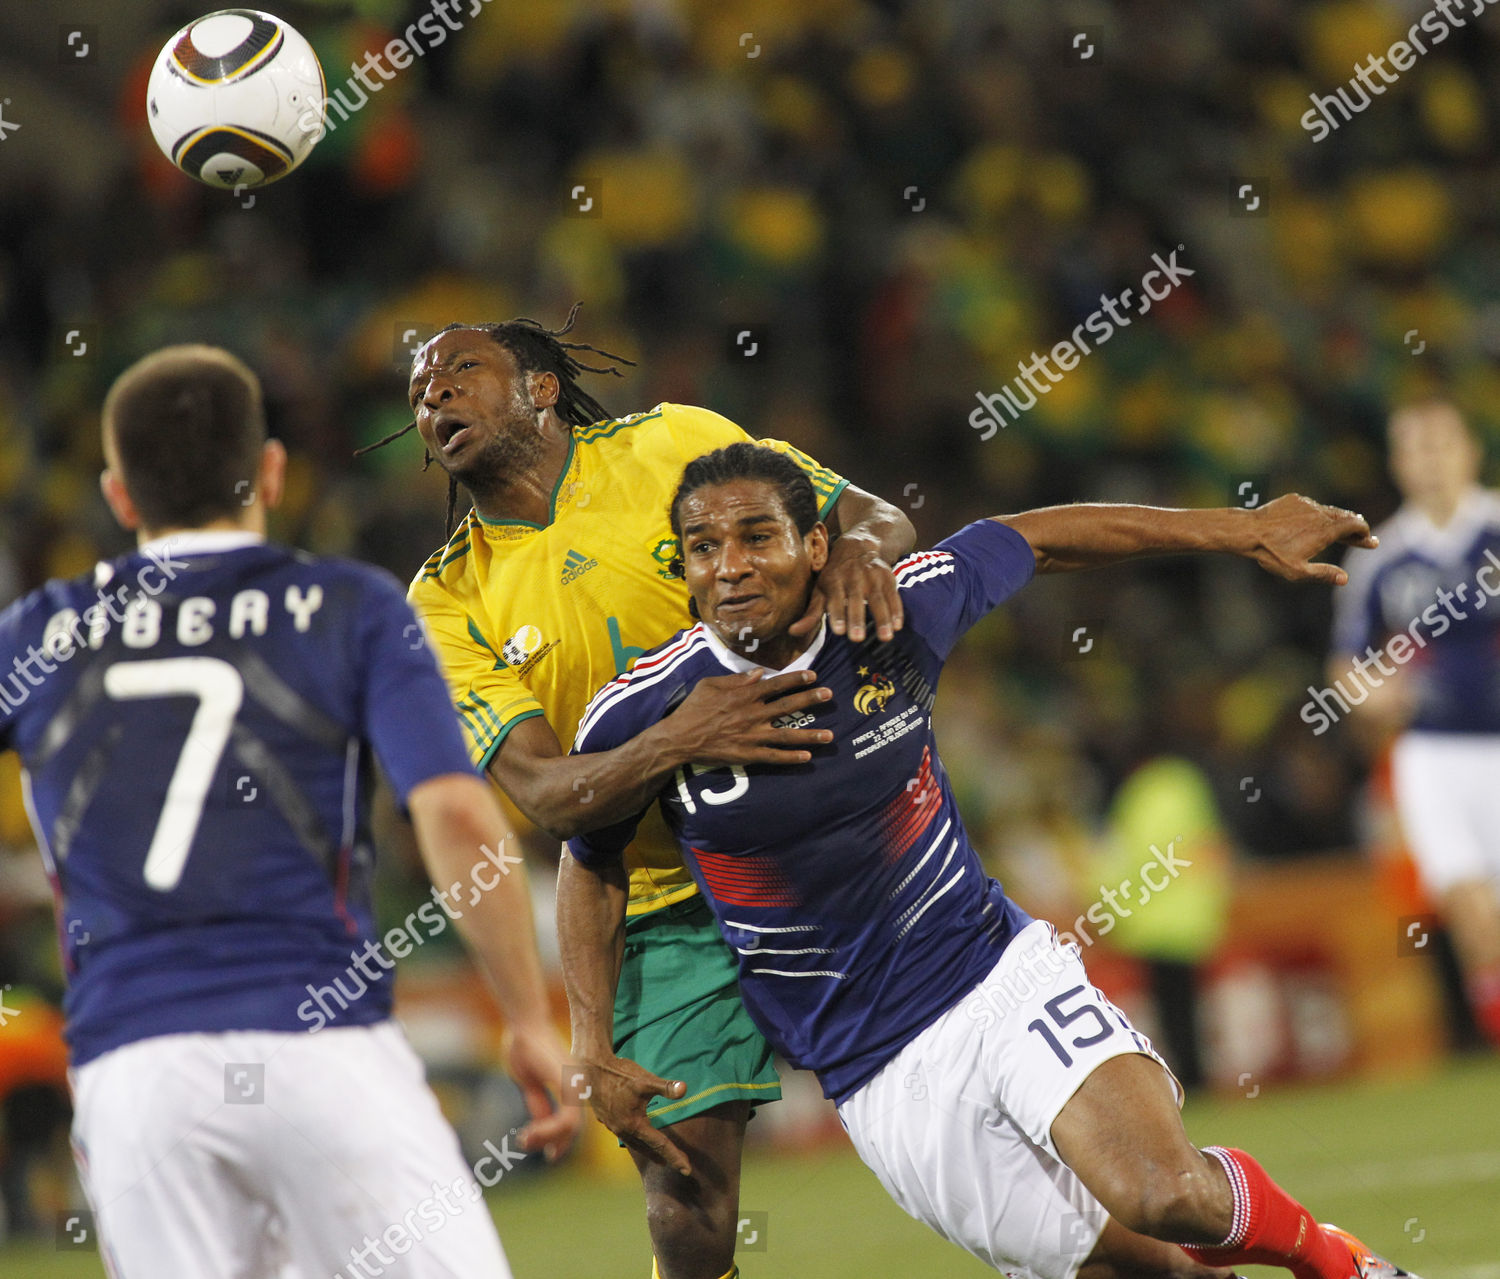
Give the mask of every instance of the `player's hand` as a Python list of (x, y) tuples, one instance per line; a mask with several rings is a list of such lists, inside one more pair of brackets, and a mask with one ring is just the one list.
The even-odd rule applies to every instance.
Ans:
[(889, 641), (904, 624), (904, 613), (892, 568), (880, 555), (872, 542), (856, 536), (843, 536), (832, 541), (827, 562), (816, 578), (807, 611), (789, 627), (789, 634), (801, 636), (810, 633), (826, 613), (832, 631), (859, 643), (865, 639), (867, 612), (880, 641)]
[(508, 1071), (522, 1092), (531, 1120), (518, 1135), (522, 1147), (529, 1151), (542, 1150), (549, 1162), (558, 1159), (571, 1145), (579, 1129), (581, 1115), (577, 1106), (560, 1106), (555, 1095), (569, 1061), (561, 1040), (551, 1025), (531, 1029), (507, 1029), (504, 1050)]
[(1312, 562), (1312, 557), (1336, 543), (1371, 549), (1379, 545), (1364, 517), (1351, 511), (1322, 504), (1296, 493), (1277, 498), (1250, 513), (1256, 524), (1256, 543), (1249, 553), (1264, 569), (1288, 581), (1313, 581), (1341, 585), (1348, 581), (1348, 574), (1336, 564)]
[(687, 1089), (684, 1080), (668, 1081), (648, 1071), (632, 1060), (611, 1055), (582, 1063), (589, 1090), (587, 1098), (601, 1122), (630, 1149), (666, 1165), (684, 1177), (691, 1176), (691, 1165), (684, 1151), (665, 1134), (652, 1125), (647, 1115), (647, 1107), (651, 1098), (659, 1095), (673, 1100), (681, 1098)]
[(831, 743), (832, 733), (825, 729), (775, 727), (775, 720), (821, 705), (833, 696), (828, 688), (816, 686), (815, 672), (803, 670), (767, 677), (759, 670), (709, 678), (701, 680), (663, 724), (670, 736), (691, 763), (706, 766), (758, 764), (783, 765), (806, 763), (812, 759), (810, 747)]

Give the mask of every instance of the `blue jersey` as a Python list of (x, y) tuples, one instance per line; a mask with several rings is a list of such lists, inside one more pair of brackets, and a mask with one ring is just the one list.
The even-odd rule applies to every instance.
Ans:
[[(835, 739), (804, 766), (680, 769), (658, 800), (727, 943), (736, 952), (744, 1006), (770, 1042), (791, 1064), (817, 1072), (826, 1094), (839, 1102), (859, 1088), (907, 1043), (983, 980), (1028, 918), (985, 872), (964, 828), (932, 734), (931, 707), (941, 667), (958, 638), (978, 619), (1030, 580), (1036, 560), (1023, 537), (996, 521), (982, 521), (896, 566), (906, 623), (891, 642), (854, 643), (825, 629), (790, 669), (813, 668), (832, 701), (788, 719), (790, 726), (830, 728)], [(580, 723), (575, 752), (611, 750), (669, 714), (700, 679), (755, 668), (700, 623), (644, 658), (597, 694)], [(570, 851), (585, 866), (617, 859), (639, 818), (571, 840)]]
[(1348, 584), (1337, 594), (1333, 641), (1334, 659), (1366, 657), (1367, 647), (1380, 651), (1393, 634), (1408, 632), (1414, 647), (1409, 674), (1416, 679), (1416, 712), (1410, 728), (1443, 733), (1500, 733), (1500, 602), (1491, 600), (1486, 583), (1500, 592), (1500, 493), (1475, 488), (1465, 495), (1449, 523), (1440, 529), (1420, 510), (1408, 503), (1376, 531), (1382, 544), (1373, 551), (1355, 551), (1347, 557)]
[[(353, 953), (377, 938), (369, 893), (373, 857), (368, 822), (372, 751), (400, 797), (434, 775), (472, 772), (441, 674), (399, 586), (388, 574), (355, 563), (309, 557), (239, 534), (189, 533), (100, 565), (93, 578), (49, 583), (0, 614), (0, 746), (21, 753), (31, 819), (57, 893), (59, 927), (69, 985), (65, 1007), (74, 1064), (134, 1040), (176, 1032), (310, 1029), (298, 1010), (314, 987), (345, 977)], [(389, 1016), (390, 982), (378, 981), (329, 1021), (366, 1025)]]

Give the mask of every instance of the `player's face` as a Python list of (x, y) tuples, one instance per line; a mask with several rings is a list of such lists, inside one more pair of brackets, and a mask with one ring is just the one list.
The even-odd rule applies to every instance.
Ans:
[(483, 331), (459, 329), (441, 334), (422, 348), (414, 361), (408, 395), (420, 437), (439, 466), (465, 484), (489, 484), (521, 467), (541, 450), (537, 410), (532, 401), (526, 378), (519, 373), (513, 355)]
[(788, 627), (805, 612), (814, 575), (827, 563), (827, 533), (821, 522), (803, 537), (785, 510), (775, 487), (765, 481), (739, 480), (701, 488), (686, 497), (679, 510), (686, 581), (701, 617), (734, 649), (773, 664)]
[(1390, 467), (1392, 475), (1404, 497), (1419, 501), (1426, 499), (1455, 500), (1478, 479), (1480, 452), (1457, 409), (1444, 404), (1418, 406), (1396, 413), (1390, 424)]

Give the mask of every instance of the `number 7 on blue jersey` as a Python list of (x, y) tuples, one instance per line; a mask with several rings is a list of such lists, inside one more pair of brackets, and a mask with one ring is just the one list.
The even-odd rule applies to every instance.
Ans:
[(166, 797), (142, 869), (147, 886), (165, 893), (178, 885), (202, 816), (204, 803), (243, 698), (243, 681), (237, 669), (223, 660), (206, 657), (178, 657), (165, 659), (117, 662), (106, 670), (103, 683), (106, 694), (115, 701), (184, 696), (192, 696), (199, 702), (167, 789)]

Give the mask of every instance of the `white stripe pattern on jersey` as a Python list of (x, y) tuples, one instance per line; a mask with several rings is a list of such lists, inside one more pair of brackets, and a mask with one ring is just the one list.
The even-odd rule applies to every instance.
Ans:
[(951, 552), (921, 552), (906, 557), (898, 563), (893, 571), (898, 588), (915, 585), (934, 577), (955, 572), (954, 558)]
[(708, 645), (700, 622), (684, 634), (682, 638), (653, 656), (640, 661), (629, 671), (606, 684), (594, 697), (586, 708), (575, 736), (573, 750), (579, 749), (588, 733), (605, 713), (620, 705), (627, 697), (657, 683), (690, 656)]
[[(737, 945), (733, 948), (748, 959), (758, 955), (834, 954), (834, 948), (812, 946), (801, 948), (742, 947)], [(727, 927), (741, 929), (762, 934), (771, 934), (821, 931), (820, 926), (814, 924), (775, 926), (762, 926), (736, 922), (726, 917), (723, 922)], [(817, 970), (797, 971), (760, 967), (751, 967), (750, 971), (756, 975), (769, 975), (791, 977), (830, 977), (843, 980), (849, 975), (845, 972), (836, 970)]]
[(772, 975), (799, 978), (804, 977), (829, 977), (837, 979), (845, 979), (849, 975), (843, 971), (830, 970), (793, 971), (765, 968), (755, 968), (751, 970), (755, 975)]
[(946, 870), (959, 848), (959, 840), (955, 837), (950, 844), (945, 858), (934, 874), (933, 878), (920, 895), (898, 918), (897, 940), (903, 938), (934, 903), (964, 877), (967, 868), (962, 865), (952, 878), (938, 888), (938, 881)]
[(726, 918), (724, 922), (726, 926), (761, 933), (820, 932), (819, 926), (814, 924), (807, 924), (776, 926), (763, 926), (735, 921)]
[(892, 901), (905, 890), (940, 845), (951, 827), (952, 821), (951, 817), (944, 821), (943, 825), (915, 865), (894, 889), (890, 892), (889, 896)]
[(788, 948), (748, 947), (735, 946), (735, 951), (746, 956), (764, 955), (834, 954), (834, 948), (820, 947)]

